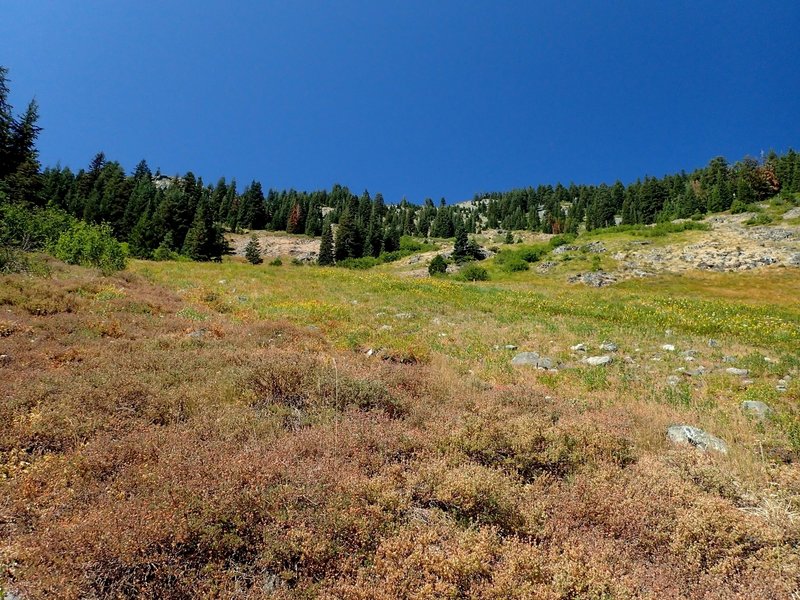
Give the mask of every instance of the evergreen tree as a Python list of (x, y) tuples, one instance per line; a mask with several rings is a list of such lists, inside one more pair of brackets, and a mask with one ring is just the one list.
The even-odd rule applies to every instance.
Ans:
[(254, 180), (241, 197), (237, 219), (236, 219), (238, 227), (249, 229), (263, 229), (266, 223), (266, 219), (265, 200), (260, 182)]
[(301, 232), (302, 215), (302, 211), (299, 203), (295, 202), (288, 217), (286, 229), (287, 233), (294, 234)]
[(213, 215), (206, 202), (201, 202), (196, 213), (193, 223), (186, 235), (183, 247), (183, 253), (190, 258), (197, 261), (219, 260), (227, 248), (221, 231), (214, 221)]
[(245, 257), (253, 265), (261, 264), (263, 260), (261, 256), (261, 248), (258, 239), (256, 235), (252, 235), (245, 249)]
[(469, 258), (467, 246), (468, 242), (468, 238), (466, 230), (463, 226), (459, 226), (455, 235), (455, 243), (452, 257), (457, 262), (461, 262)]
[(322, 235), (318, 260), (318, 264), (322, 266), (329, 266), (334, 264), (334, 253), (332, 228), (330, 220), (326, 219), (322, 228)]

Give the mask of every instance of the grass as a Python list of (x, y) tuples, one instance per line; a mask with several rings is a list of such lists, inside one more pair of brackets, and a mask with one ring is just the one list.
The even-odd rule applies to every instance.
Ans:
[[(227, 260), (221, 264), (132, 261), (128, 270), (112, 277), (50, 261), (47, 277), (0, 275), (0, 373), (0, 500), (0, 585), (27, 598), (217, 597), (246, 598), (513, 598), (786, 597), (797, 591), (800, 491), (796, 471), (800, 445), (799, 308), (796, 301), (798, 270), (774, 269), (742, 274), (708, 273), (655, 277), (598, 290), (566, 285), (562, 279), (488, 264), (489, 282), (400, 277), (387, 264), (368, 271), (316, 267), (278, 268)], [(695, 425), (727, 440), (728, 455), (707, 455), (667, 444), (664, 429), (675, 422)], [(565, 368), (555, 372), (511, 367), (510, 345), (548, 356)], [(570, 347), (582, 341), (594, 355), (604, 339), (619, 344), (610, 366), (589, 368)], [(766, 400), (776, 412), (764, 422), (743, 414), (741, 400)], [(727, 355), (752, 373), (750, 386), (723, 371)], [(708, 373), (691, 378), (676, 371), (703, 364)], [(775, 391), (777, 378), (795, 373), (786, 393)]]

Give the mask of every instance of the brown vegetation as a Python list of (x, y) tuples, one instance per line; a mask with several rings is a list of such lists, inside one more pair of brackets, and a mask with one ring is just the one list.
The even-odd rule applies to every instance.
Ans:
[(54, 266), (50, 280), (8, 275), (0, 279), (0, 343), (10, 362), (0, 366), (0, 582), (25, 598), (341, 598), (345, 599), (444, 598), (787, 598), (797, 588), (799, 525), (746, 511), (750, 501), (716, 458), (662, 446), (657, 453), (636, 446), (628, 430), (635, 416), (598, 406), (585, 407), (522, 380), (502, 387), (464, 377), (445, 359), (371, 361), (362, 354), (333, 348), (319, 331), (282, 322), (239, 322), (221, 313), (200, 321), (179, 296), (132, 274), (103, 279), (84, 269)]

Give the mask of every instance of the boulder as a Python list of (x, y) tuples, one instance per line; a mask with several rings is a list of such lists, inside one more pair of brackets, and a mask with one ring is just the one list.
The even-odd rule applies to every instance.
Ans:
[(761, 420), (767, 418), (773, 411), (767, 404), (761, 401), (754, 401), (746, 400), (742, 402), (741, 407), (743, 411)]
[(602, 253), (606, 251), (606, 249), (603, 243), (599, 241), (595, 241), (587, 244), (581, 247), (581, 250), (590, 253)]
[(591, 366), (602, 366), (610, 364), (613, 360), (611, 356), (607, 355), (601, 356), (593, 356), (585, 358), (581, 361)]
[(582, 343), (580, 343), (570, 347), (571, 351), (582, 352), (586, 352), (587, 348), (586, 344)]
[(748, 375), (749, 371), (746, 369), (737, 368), (733, 367), (730, 367), (726, 369), (726, 373), (733, 375), (740, 376), (744, 377)]
[(523, 365), (533, 366), (540, 369), (550, 369), (554, 368), (555, 364), (553, 360), (547, 357), (541, 356), (535, 352), (522, 352), (513, 357), (512, 361), (512, 365), (517, 366), (525, 366)]
[(599, 348), (604, 351), (611, 352), (615, 352), (618, 350), (618, 346), (616, 343), (609, 341), (604, 341), (600, 344)]
[(679, 444), (688, 444), (693, 446), (704, 452), (710, 450), (716, 451), (722, 453), (727, 453), (728, 448), (726, 443), (722, 440), (698, 428), (688, 425), (672, 425), (667, 430), (667, 437), (672, 443)]

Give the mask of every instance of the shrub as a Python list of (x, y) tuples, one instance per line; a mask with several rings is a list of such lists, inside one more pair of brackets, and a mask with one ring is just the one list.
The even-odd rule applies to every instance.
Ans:
[(0, 245), (17, 247), (26, 250), (47, 249), (53, 246), (61, 234), (75, 223), (76, 219), (57, 209), (47, 209), (37, 210), (16, 204), (0, 205)]
[(489, 279), (488, 271), (483, 267), (473, 263), (468, 263), (459, 271), (459, 278), (466, 281), (485, 281)]
[(336, 265), (341, 267), (358, 270), (366, 270), (382, 263), (380, 259), (372, 257), (365, 257), (361, 258), (349, 258), (337, 262)]
[(121, 245), (113, 236), (109, 225), (92, 225), (82, 222), (75, 222), (71, 228), (61, 234), (55, 246), (54, 255), (66, 263), (99, 268), (105, 273), (124, 269), (126, 258)]
[(282, 261), (280, 257), (276, 258), (269, 263), (270, 266), (282, 266)]
[(732, 204), (730, 210), (731, 214), (740, 214), (748, 211), (747, 205), (737, 198)]
[(549, 246), (554, 249), (560, 246), (568, 244), (575, 240), (576, 236), (575, 234), (559, 234), (561, 235), (556, 235), (549, 240)]
[(746, 221), (745, 222), (746, 225), (767, 225), (773, 222), (773, 219), (770, 215), (763, 213), (755, 215)]
[(162, 261), (177, 260), (181, 257), (178, 253), (170, 249), (168, 245), (163, 243), (158, 246), (155, 251), (154, 249), (152, 257), (154, 261)]
[(504, 271), (511, 272), (517, 272), (529, 270), (529, 264), (516, 252), (505, 251), (498, 254), (495, 258), (495, 263), (499, 265)]
[(438, 253), (431, 261), (428, 268), (429, 275), (445, 274), (447, 270), (447, 264), (444, 258)]

